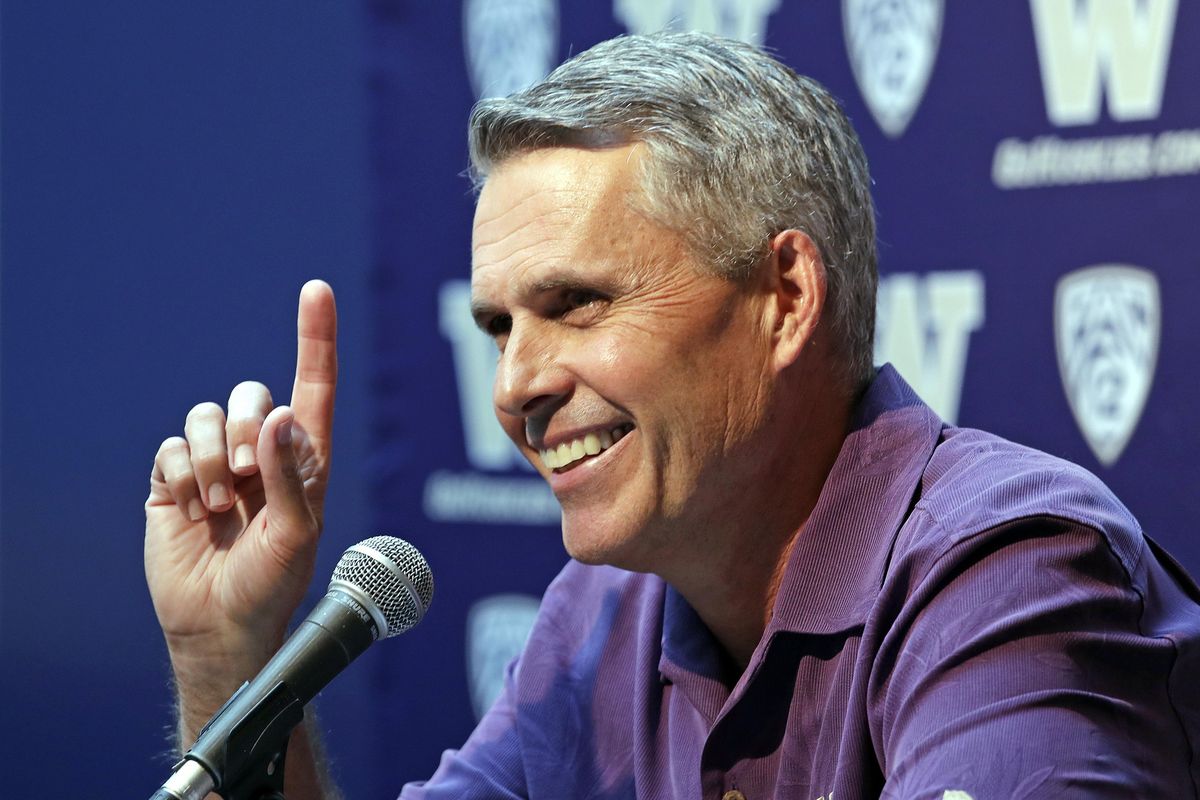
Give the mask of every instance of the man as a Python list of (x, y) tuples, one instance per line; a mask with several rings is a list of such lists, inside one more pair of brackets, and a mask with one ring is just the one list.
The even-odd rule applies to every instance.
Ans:
[[(982, 433), (943, 425), (890, 368), (873, 369), (874, 225), (865, 157), (845, 117), (825, 91), (751, 47), (693, 33), (617, 39), (579, 55), (527, 92), (478, 105), (471, 121), (472, 161), (481, 186), (473, 237), (472, 311), (500, 351), (493, 402), (503, 428), (549, 482), (563, 508), (563, 539), (573, 560), (549, 589), (528, 644), (497, 702), (461, 751), (448, 753), (430, 783), (407, 786), (402, 797), (838, 797), (1196, 797), (1200, 612), (1197, 589), (1097, 480), (1079, 468)], [(328, 286), (310, 283), (301, 294), (299, 357), (291, 407), (276, 407), (259, 383), (236, 386), (227, 408), (202, 403), (158, 453), (147, 507), (146, 570), (178, 680), (183, 741), (275, 650), (311, 575), (327, 474), (335, 372), (333, 301)], [(309, 735), (300, 730), (289, 747), (288, 797), (321, 796)]]

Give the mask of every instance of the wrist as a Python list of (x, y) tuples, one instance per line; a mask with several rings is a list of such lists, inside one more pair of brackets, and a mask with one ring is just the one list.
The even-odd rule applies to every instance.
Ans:
[(166, 637), (178, 704), (180, 745), (183, 750), (190, 746), (199, 730), (242, 684), (256, 676), (282, 644), (282, 637), (253, 637), (231, 636), (198, 637), (194, 635), (180, 638)]

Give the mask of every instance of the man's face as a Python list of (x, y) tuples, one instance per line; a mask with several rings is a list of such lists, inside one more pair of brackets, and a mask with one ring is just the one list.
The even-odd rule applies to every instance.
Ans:
[(477, 323), (494, 338), (500, 350), (494, 394), (497, 417), (510, 437), (547, 480), (563, 507), (563, 536), (568, 551), (579, 560), (658, 572), (734, 515), (741, 513), (767, 465), (757, 464), (752, 439), (763, 427), (770, 387), (770, 333), (763, 321), (764, 292), (702, 272), (679, 235), (633, 211), (641, 146), (597, 150), (565, 149), (538, 150), (503, 163), (488, 179), (479, 200), (474, 224), (472, 302)]

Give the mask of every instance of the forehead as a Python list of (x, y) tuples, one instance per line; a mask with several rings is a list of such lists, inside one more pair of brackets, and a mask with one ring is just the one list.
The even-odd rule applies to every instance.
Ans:
[(631, 200), (638, 196), (642, 146), (631, 145), (597, 150), (558, 148), (534, 151), (508, 160), (495, 170), (481, 190), (473, 228), (473, 283), (477, 291), (534, 271), (578, 265), (603, 255), (619, 257), (644, 245), (654, 226), (632, 207)]

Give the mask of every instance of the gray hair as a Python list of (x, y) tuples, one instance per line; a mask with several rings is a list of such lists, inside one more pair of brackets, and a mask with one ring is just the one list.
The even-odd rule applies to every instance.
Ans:
[(748, 44), (698, 33), (662, 33), (645, 36), (627, 36), (606, 41), (564, 62), (540, 83), (505, 98), (482, 99), (470, 117), (471, 174), (478, 187), (503, 160), (534, 150), (561, 146), (600, 147), (641, 141), (649, 151), (641, 179), (646, 212), (658, 222), (687, 234), (689, 245), (699, 259), (730, 279), (745, 279), (763, 261), (773, 235), (792, 228), (806, 233), (818, 247), (827, 271), (828, 297), (825, 312), (845, 363), (845, 377), (854, 388), (871, 378), (877, 276), (874, 213), (866, 158), (855, 133), (835, 99), (823, 87)]

